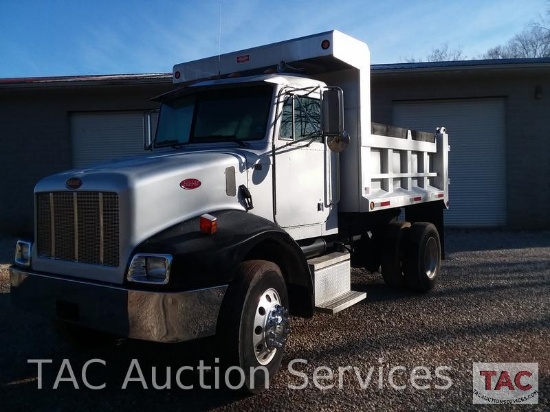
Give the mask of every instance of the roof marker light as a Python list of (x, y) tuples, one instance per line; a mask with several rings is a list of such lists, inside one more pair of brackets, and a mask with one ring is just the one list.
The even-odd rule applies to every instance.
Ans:
[(326, 39), (322, 41), (321, 46), (323, 50), (327, 50), (330, 46), (331, 44), (329, 40)]
[(181, 75), (182, 74), (178, 71), (177, 70), (174, 74), (175, 79), (180, 79)]

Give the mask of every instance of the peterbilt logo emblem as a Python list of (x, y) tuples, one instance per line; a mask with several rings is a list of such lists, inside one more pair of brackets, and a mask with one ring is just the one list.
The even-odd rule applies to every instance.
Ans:
[(195, 189), (201, 186), (201, 181), (197, 179), (193, 178), (189, 178), (184, 180), (180, 182), (180, 186), (182, 189), (189, 190)]
[(74, 177), (69, 179), (66, 182), (66, 187), (71, 190), (75, 190), (80, 188), (82, 185), (82, 183), (81, 179)]

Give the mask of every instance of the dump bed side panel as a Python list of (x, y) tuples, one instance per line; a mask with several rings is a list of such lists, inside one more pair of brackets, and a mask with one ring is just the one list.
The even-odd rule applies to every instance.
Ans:
[(362, 185), (359, 189), (361, 193), (360, 206), (360, 212), (369, 212), (391, 208), (408, 206), (427, 202), (444, 200), (446, 205), (448, 200), (448, 137), (442, 128), (435, 134), (414, 131), (383, 125), (373, 125), (371, 134), (368, 139), (363, 139), (363, 144), (361, 148), (361, 177)]

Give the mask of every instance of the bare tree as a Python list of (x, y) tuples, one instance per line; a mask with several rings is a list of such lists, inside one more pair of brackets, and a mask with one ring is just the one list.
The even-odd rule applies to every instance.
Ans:
[(508, 58), (508, 52), (504, 46), (499, 45), (488, 50), (482, 57), (482, 59), (503, 59)]
[(466, 60), (467, 57), (464, 55), (461, 49), (449, 49), (448, 43), (445, 43), (440, 46), (436, 48), (433, 48), (431, 53), (427, 57), (423, 59), (407, 58), (406, 61), (410, 63), (421, 62), (432, 62), (451, 61)]
[[(546, 15), (540, 17), (538, 21), (530, 23), (524, 30), (517, 34), (506, 43), (502, 45), (498, 45), (490, 49), (479, 58), (484, 59), (500, 59), (523, 58), (543, 58), (550, 57), (550, 0), (549, 0)], [(440, 46), (432, 49), (432, 52), (425, 58), (418, 59), (413, 57), (404, 59), (409, 63), (422, 62), (435, 62), (465, 60), (468, 58), (463, 54), (461, 49), (449, 49), (447, 42)]]
[(447, 42), (438, 48), (434, 48), (431, 53), (428, 57), (428, 61), (432, 62), (447, 61), (452, 61), (465, 60), (466, 56), (463, 55), (462, 50), (456, 49), (450, 50)]
[(547, 1), (548, 4), (546, 14), (546, 16), (541, 16), (539, 17), (539, 21), (537, 22), (532, 23), (533, 26), (537, 27), (550, 34), (550, 27), (549, 29), (550, 23), (550, 0)]
[(550, 57), (550, 0), (546, 16), (541, 16), (538, 22), (533, 22), (526, 27), (523, 31), (516, 35), (505, 44), (497, 46), (488, 50), (482, 57), (486, 59), (525, 58), (539, 58)]
[(513, 37), (509, 42), (504, 45), (500, 45), (490, 49), (483, 55), (483, 59), (529, 58), (537, 58), (550, 57), (550, 30), (544, 27), (537, 25), (533, 25)]

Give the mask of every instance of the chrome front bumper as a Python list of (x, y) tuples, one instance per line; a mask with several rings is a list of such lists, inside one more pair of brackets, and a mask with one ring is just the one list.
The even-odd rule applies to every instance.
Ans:
[(32, 311), (39, 314), (125, 337), (160, 342), (181, 342), (214, 335), (216, 331), (217, 318), (227, 285), (183, 292), (156, 292), (132, 290), (38, 274), (13, 266), (10, 268), (11, 300), (19, 308)]

